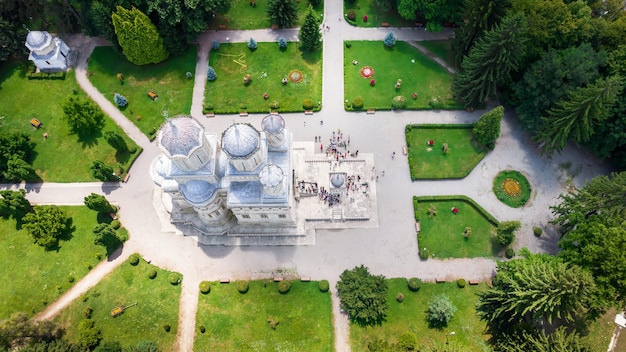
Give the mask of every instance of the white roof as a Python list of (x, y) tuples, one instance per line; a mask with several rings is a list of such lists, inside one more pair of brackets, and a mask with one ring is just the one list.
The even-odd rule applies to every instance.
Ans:
[(177, 116), (166, 121), (161, 127), (158, 133), (157, 140), (158, 145), (171, 157), (176, 156), (182, 156), (187, 157), (191, 155), (194, 150), (202, 145), (202, 136), (204, 130), (200, 123), (194, 119), (188, 116)]
[(234, 124), (225, 131), (222, 136), (222, 149), (232, 158), (244, 158), (250, 156), (253, 152), (257, 150), (260, 145), (260, 134), (255, 128), (248, 124), (238, 123), (239, 124)]

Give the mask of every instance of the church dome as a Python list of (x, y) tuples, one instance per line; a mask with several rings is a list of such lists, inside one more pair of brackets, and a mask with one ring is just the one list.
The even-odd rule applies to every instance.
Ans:
[(339, 188), (343, 186), (345, 182), (345, 176), (342, 174), (332, 174), (330, 178), (330, 181), (333, 187), (335, 188)]
[(204, 181), (196, 180), (192, 180), (180, 185), (179, 189), (187, 201), (194, 204), (200, 204), (205, 202), (211, 198), (215, 192), (216, 186)]
[(284, 177), (283, 169), (278, 166), (273, 164), (265, 165), (261, 170), (259, 174), (260, 181), (263, 186), (270, 187), (274, 187), (280, 184)]
[(258, 149), (260, 145), (260, 135), (258, 131), (249, 124), (234, 124), (226, 130), (222, 136), (222, 149), (232, 158), (245, 158), (251, 155), (254, 151)]
[(45, 44), (50, 41), (51, 37), (49, 33), (44, 31), (30, 31), (27, 36), (26, 42), (26, 46), (31, 50), (41, 48)]
[(191, 117), (184, 116), (180, 116), (167, 120), (160, 128), (157, 138), (157, 143), (170, 157), (179, 156), (189, 157), (194, 150), (202, 145), (202, 137), (204, 130), (200, 123)]
[(285, 126), (285, 121), (283, 117), (279, 115), (270, 114), (263, 118), (261, 123), (263, 131), (270, 135), (281, 134)]

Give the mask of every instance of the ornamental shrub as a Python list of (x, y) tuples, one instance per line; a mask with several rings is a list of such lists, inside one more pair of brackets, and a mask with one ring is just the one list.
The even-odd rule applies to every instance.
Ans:
[(303, 102), (303, 108), (306, 110), (312, 110), (315, 106), (312, 100), (310, 99), (305, 99)]
[(416, 278), (411, 278), (406, 282), (408, 283), (408, 287), (410, 291), (415, 292), (419, 291), (420, 288), (422, 283), (420, 279)]
[(133, 254), (129, 257), (129, 261), (131, 265), (135, 266), (139, 264), (140, 260), (140, 258), (139, 254), (135, 254), (137, 253)]
[(93, 311), (93, 308), (89, 306), (86, 306), (83, 310), (83, 316), (88, 319), (90, 319), (92, 315)]
[(505, 257), (508, 259), (510, 259), (514, 257), (515, 255), (515, 251), (511, 248), (507, 248), (507, 250), (505, 252)]
[(206, 331), (206, 329), (204, 325), (200, 325), (199, 328), (199, 330), (203, 335)]
[(347, 16), (348, 20), (353, 21), (355, 21), (356, 17), (356, 11), (353, 9), (349, 9), (347, 12)]
[(244, 294), (248, 292), (249, 288), (249, 282), (246, 280), (238, 280), (237, 283), (237, 288), (239, 292), (239, 293)]
[(163, 328), (166, 332), (170, 332), (171, 328), (172, 327), (168, 324), (164, 324), (163, 327)]
[(430, 301), (428, 307), (426, 311), (426, 320), (431, 328), (441, 328), (446, 326), (452, 318), (457, 309), (446, 295), (442, 294), (435, 297)]
[(291, 282), (287, 280), (283, 280), (278, 283), (278, 289), (279, 293), (284, 294), (288, 293), (291, 287)]
[(73, 283), (75, 280), (74, 276), (71, 275), (68, 277), (68, 281), (69, 283)]
[(119, 220), (113, 220), (110, 225), (113, 229), (118, 230), (121, 226), (121, 224)]
[(270, 109), (278, 109), (280, 106), (279, 102), (277, 101), (272, 101), (269, 105)]
[(329, 282), (326, 280), (323, 280), (319, 281), (318, 285), (321, 292), (327, 292), (329, 289)]
[(350, 49), (352, 45), (350, 42), (345, 42), (345, 45), (347, 49)]
[(407, 101), (406, 97), (402, 96), (395, 96), (393, 99), (392, 103), (392, 107), (395, 109), (404, 109), (406, 106), (406, 101)]
[(400, 292), (400, 294), (399, 292), (396, 296), (396, 300), (399, 302), (403, 302), (404, 298), (404, 294)]
[(465, 279), (461, 278), (457, 280), (457, 285), (459, 288), (463, 288), (465, 287), (467, 283)]
[(540, 227), (534, 226), (533, 228), (533, 232), (536, 237), (537, 237), (541, 236), (543, 231), (542, 230)]
[(201, 293), (206, 294), (210, 293), (211, 289), (211, 287), (210, 282), (206, 281), (202, 281), (199, 286), (200, 290)]
[(362, 97), (358, 96), (353, 99), (352, 104), (353, 109), (358, 110), (362, 109), (364, 105), (364, 102)]
[(170, 284), (174, 285), (178, 285), (180, 281), (180, 276), (176, 273), (171, 273), (168, 278), (170, 283)]
[(220, 48), (220, 44), (219, 43), (215, 38), (212, 42), (212, 50), (217, 50)]
[(420, 259), (425, 260), (427, 260), (429, 257), (429, 253), (428, 249), (424, 247), (425, 248), (420, 248), (419, 253), (419, 255)]
[(128, 103), (127, 98), (117, 93), (115, 93), (114, 96), (114, 101), (118, 107), (124, 107), (128, 105)]
[(208, 65), (207, 76), (207, 80), (212, 81), (214, 81), (217, 77), (217, 75), (213, 67), (209, 66)]
[(284, 37), (280, 37), (277, 42), (280, 50), (282, 51), (286, 50), (288, 42), (287, 41)]
[(396, 38), (394, 32), (391, 31), (385, 36), (384, 41), (384, 45), (389, 48), (395, 46)]
[(248, 48), (253, 51), (256, 50), (258, 45), (257, 44), (256, 40), (252, 38), (250, 38), (247, 44)]
[(153, 269), (148, 273), (148, 275), (149, 279), (153, 279), (156, 278), (157, 274), (157, 271)]
[(497, 240), (500, 245), (504, 246), (508, 246), (514, 241), (515, 237), (515, 231), (519, 229), (521, 225), (520, 221), (503, 221), (498, 224), (497, 229)]
[(412, 351), (417, 350), (417, 337), (411, 332), (406, 331), (408, 332), (403, 333), (399, 338), (397, 346), (399, 349), (399, 351)]

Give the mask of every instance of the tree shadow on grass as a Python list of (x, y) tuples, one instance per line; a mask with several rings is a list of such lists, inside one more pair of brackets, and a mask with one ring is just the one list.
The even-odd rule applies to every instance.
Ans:
[(102, 132), (100, 128), (93, 130), (83, 130), (75, 131), (75, 133), (78, 137), (78, 141), (83, 149), (92, 147), (98, 145), (98, 139), (102, 137)]

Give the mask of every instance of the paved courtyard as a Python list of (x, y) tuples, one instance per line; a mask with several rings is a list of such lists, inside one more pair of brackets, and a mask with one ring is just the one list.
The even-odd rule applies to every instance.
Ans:
[[(314, 143), (316, 136), (328, 136), (339, 129), (351, 138), (350, 149), (369, 155), (375, 169), (354, 167), (371, 185), (375, 197), (356, 196), (355, 205), (366, 207), (377, 217), (370, 225), (355, 229), (318, 228), (315, 232), (315, 244), (304, 246), (200, 246), (193, 238), (176, 234), (173, 228), (163, 225), (159, 215), (163, 210), (154, 207), (154, 186), (149, 174), (149, 164), (161, 152), (102, 95), (88, 81), (86, 74), (88, 54), (101, 42), (79, 36), (73, 38), (81, 53), (76, 73), (79, 84), (144, 150), (131, 169), (129, 183), (103, 184), (99, 183), (6, 185), (13, 188), (26, 187), (28, 199), (35, 204), (83, 204), (83, 198), (91, 192), (101, 193), (120, 206), (120, 219), (132, 236), (110, 259), (102, 263), (37, 318), (51, 318), (136, 251), (154, 264), (183, 274), (177, 351), (193, 351), (195, 319), (199, 282), (203, 280), (266, 278), (279, 271), (318, 280), (327, 279), (331, 282), (335, 331), (335, 351), (349, 351), (348, 320), (339, 310), (339, 304), (334, 287), (342, 271), (363, 264), (373, 273), (393, 277), (417, 277), (427, 280), (443, 277), (450, 279), (486, 280), (494, 274), (495, 261), (487, 258), (436, 260), (419, 260), (413, 217), (412, 196), (464, 194), (470, 197), (500, 220), (521, 220), (523, 226), (514, 247), (527, 247), (536, 252), (555, 252), (557, 235), (548, 224), (551, 217), (548, 207), (557, 203), (558, 194), (566, 191), (569, 181), (578, 186), (594, 176), (609, 171), (585, 152), (571, 147), (550, 159), (543, 157), (507, 111), (495, 150), (489, 153), (465, 179), (410, 182), (407, 160), (400, 149), (404, 144), (404, 125), (411, 123), (472, 123), (485, 111), (392, 111), (369, 114), (343, 111), (343, 40), (382, 40), (390, 29), (353, 28), (340, 19), (343, 1), (326, 1), (325, 16), (333, 31), (324, 33), (323, 110), (313, 115), (289, 114), (283, 115), (296, 140)], [(291, 38), (298, 35), (296, 30), (273, 31), (264, 29), (244, 32), (226, 31), (204, 33), (200, 38), (195, 87), (191, 113), (210, 131), (222, 131), (235, 122), (249, 122), (258, 128), (264, 115), (203, 117), (201, 112), (211, 40), (246, 42), (252, 36), (259, 42), (274, 41), (280, 36)], [(529, 205), (516, 209), (508, 208), (499, 202), (491, 191), (493, 177), (503, 169), (517, 169), (527, 176), (534, 189)], [(393, 29), (398, 40), (446, 39), (452, 32), (432, 33), (410, 29)], [(532, 225), (546, 228), (546, 235), (538, 239), (532, 236)], [(561, 164), (571, 161), (575, 174), (569, 176)], [(300, 202), (319, 201), (314, 196)], [(332, 164), (326, 163), (324, 167), (330, 170)]]

